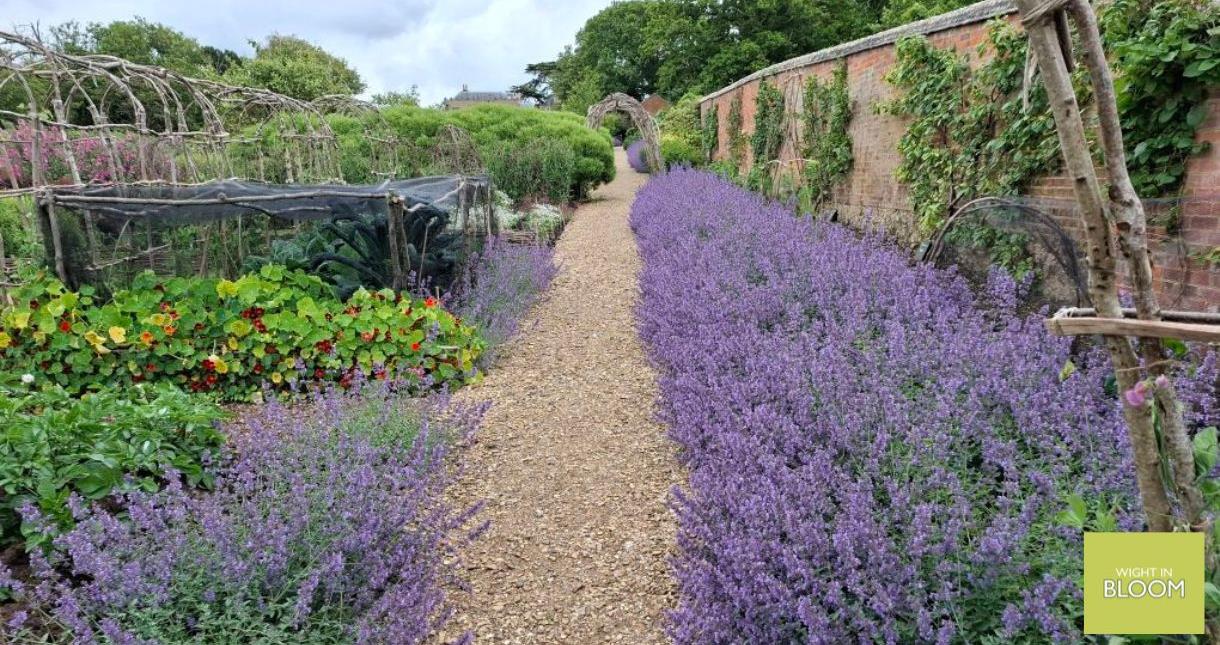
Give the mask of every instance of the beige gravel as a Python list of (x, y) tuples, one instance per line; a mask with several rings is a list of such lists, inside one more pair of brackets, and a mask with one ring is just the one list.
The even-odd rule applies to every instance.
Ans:
[(456, 594), (457, 614), (442, 636), (449, 638), (473, 629), (478, 643), (664, 643), (663, 612), (673, 604), (674, 588), (666, 560), (674, 548), (675, 521), (667, 505), (668, 491), (681, 477), (674, 450), (654, 416), (655, 380), (635, 331), (634, 316), (640, 260), (626, 219), (634, 194), (647, 178), (630, 169), (621, 150), (616, 150), (617, 178), (596, 192), (594, 200), (580, 207), (556, 246), (562, 273), (524, 322), (522, 335), (512, 343), (481, 385), (462, 392), (463, 399), (493, 401), (486, 424), (464, 456), (467, 469), (454, 490), (459, 503), (486, 502), (479, 519), (491, 520), (489, 531), (469, 548), (462, 559), (473, 592)]

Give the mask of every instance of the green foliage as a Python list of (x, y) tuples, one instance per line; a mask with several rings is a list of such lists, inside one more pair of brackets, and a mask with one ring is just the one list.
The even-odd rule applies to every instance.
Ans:
[(269, 89), (289, 96), (308, 101), (330, 94), (358, 94), (366, 88), (358, 73), (343, 60), (327, 52), (320, 47), (300, 38), (281, 35), (272, 35), (262, 44), (252, 43), (256, 50), (255, 56), (241, 65), (230, 69), (224, 79), (238, 84)]
[(40, 377), (75, 394), (150, 382), (170, 382), (195, 392), (213, 392), (226, 400), (248, 400), (259, 397), (263, 387), (286, 389), (296, 381), (335, 380), (348, 385), (357, 371), (378, 376), (397, 370), (412, 383), (421, 383), (426, 375), (437, 384), (465, 382), (479, 377), (472, 364), (484, 347), (475, 330), (462, 324), (430, 297), (424, 301), (402, 298), (387, 290), (372, 292), (360, 289), (345, 302), (335, 299), (329, 286), (316, 277), (269, 264), (235, 281), (193, 278), (161, 279), (148, 271), (135, 279), (130, 290), (116, 292), (108, 303), (96, 303), (89, 286), (73, 293), (43, 272), (28, 277), (27, 283), (14, 291), (15, 306), (0, 313), (0, 374), (12, 376), (36, 369)]
[(677, 165), (699, 166), (703, 164), (705, 157), (702, 152), (703, 140), (703, 131), (699, 116), (699, 96), (688, 93), (659, 115), (658, 122), (661, 133), (660, 145), (662, 158), (666, 166)]
[(670, 167), (682, 165), (694, 167), (702, 165), (704, 157), (698, 146), (690, 143), (687, 139), (668, 134), (662, 134), (660, 141), (660, 150), (663, 161), (666, 167)]
[(766, 170), (770, 163), (777, 160), (783, 140), (784, 97), (779, 88), (765, 80), (761, 80), (755, 100), (754, 129), (751, 139), (751, 146), (753, 154), (753, 164)]
[(972, 72), (966, 57), (948, 49), (937, 49), (924, 37), (907, 37), (896, 43), (897, 63), (885, 79), (903, 92), (897, 99), (877, 107), (883, 112), (909, 119), (909, 124), (898, 145), (903, 158), (896, 176), (910, 187), (914, 211), (924, 234), (936, 230), (952, 210), (978, 195), (1012, 195), (1029, 180), (1056, 167), (1058, 152), (1053, 122), (1042, 87), (1031, 92), (1031, 109), (1024, 109), (1020, 92), (1026, 45), (1023, 35), (1002, 20), (991, 23), (988, 41), (979, 47), (982, 55), (988, 47), (994, 51), (988, 61)]
[(1184, 180), (1186, 158), (1205, 151), (1207, 143), (1195, 141), (1195, 133), (1206, 114), (1209, 89), (1220, 85), (1220, 11), (1208, 0), (1113, 0), (1100, 12), (1103, 38), (1115, 72), (1115, 86), (1131, 177), (1137, 192), (1143, 197), (1155, 197), (1175, 193)]
[(42, 257), (43, 249), (32, 222), (33, 203), (30, 197), (13, 197), (9, 198), (0, 198), (0, 236), (3, 240), (4, 254), (7, 258), (37, 259)]
[(903, 25), (935, 16), (972, 4), (974, 0), (887, 0), (882, 12), (880, 27), (886, 29)]
[(131, 20), (122, 20), (104, 24), (95, 22), (82, 28), (78, 23), (68, 22), (51, 29), (52, 40), (57, 47), (74, 54), (102, 54), (122, 58), (136, 63), (161, 66), (192, 77), (215, 77), (225, 70), (217, 68), (240, 57), (233, 52), (203, 46), (196, 40), (168, 26), (137, 17)]
[(491, 147), (484, 154), (484, 162), (498, 189), (503, 190), (513, 199), (519, 201), (529, 198), (546, 200), (553, 204), (563, 204), (570, 201), (575, 180), (576, 158), (572, 148), (561, 141), (551, 140), (539, 140), (512, 146)]
[[(609, 134), (604, 130), (595, 131), (587, 128), (583, 117), (571, 113), (500, 105), (479, 105), (452, 111), (401, 105), (383, 109), (380, 115), (369, 115), (357, 118), (336, 116), (327, 117), (336, 131), (344, 157), (345, 180), (354, 183), (365, 181), (363, 157), (368, 138), (380, 134), (391, 134), (421, 150), (430, 150), (436, 144), (436, 135), (444, 125), (450, 124), (466, 130), (489, 163), (506, 148), (521, 150), (543, 140), (568, 147), (575, 156), (569, 193), (581, 198), (598, 185), (614, 178), (614, 157)], [(428, 170), (409, 160), (402, 160), (404, 165), (396, 170), (399, 176), (413, 176)], [(552, 154), (548, 173), (552, 179), (560, 174), (565, 162)], [(497, 177), (493, 171), (492, 178), (496, 183), (511, 182), (511, 177)]]
[(771, 64), (872, 33), (880, 16), (882, 2), (849, 3), (801, 0), (762, 2), (695, 0), (630, 0), (612, 4), (588, 20), (577, 35), (574, 45), (561, 52), (556, 60), (529, 66), (534, 85), (549, 87), (567, 109), (580, 111), (611, 92), (621, 91), (639, 98), (654, 93), (669, 97), (708, 92)]
[(701, 144), (704, 161), (710, 163), (719, 147), (719, 123), (718, 108), (716, 103), (711, 103), (703, 117), (701, 128)]
[(42, 374), (35, 370), (32, 384), (0, 384), (0, 518), (0, 549), (24, 539), (27, 549), (47, 543), (50, 536), (23, 525), (17, 509), (30, 502), (61, 530), (73, 524), (67, 501), (71, 493), (89, 501), (100, 500), (121, 489), (157, 490), (167, 467), (180, 472), (191, 485), (211, 485), (202, 460), (216, 456), (223, 439), (213, 424), (222, 417), (222, 410), (208, 397), (193, 397), (168, 384), (110, 388), (79, 399), (56, 385), (41, 389)]
[(831, 82), (824, 84), (815, 76), (811, 76), (806, 83), (803, 100), (802, 125), (805, 142), (805, 167), (804, 171), (811, 211), (828, 198), (835, 184), (847, 175), (853, 163), (852, 144), (848, 131), (848, 127), (852, 116), (847, 84), (847, 71), (846, 62), (842, 62), (835, 70)]
[(731, 101), (726, 125), (729, 136), (729, 162), (739, 170), (744, 164), (746, 157), (746, 149), (748, 142), (743, 132), (742, 98), (740, 93), (736, 93)]

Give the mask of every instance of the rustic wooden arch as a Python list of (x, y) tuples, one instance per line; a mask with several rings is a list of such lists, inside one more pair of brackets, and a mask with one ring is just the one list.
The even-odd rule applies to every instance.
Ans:
[(644, 109), (639, 101), (625, 93), (612, 93), (598, 103), (591, 106), (587, 113), (587, 126), (592, 129), (600, 128), (606, 115), (612, 112), (620, 112), (629, 116), (635, 126), (640, 132), (646, 147), (647, 160), (650, 167), (655, 170), (663, 168), (659, 142), (659, 128), (654, 118)]

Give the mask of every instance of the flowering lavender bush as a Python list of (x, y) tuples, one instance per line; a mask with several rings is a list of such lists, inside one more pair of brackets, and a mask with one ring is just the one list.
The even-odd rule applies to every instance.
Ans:
[[(1040, 318), (1021, 319), (1015, 313), (1017, 285), (1003, 273), (993, 275), (986, 293), (976, 298), (960, 277), (925, 266), (910, 266), (897, 250), (830, 224), (813, 224), (709, 174), (678, 169), (653, 179), (639, 194), (630, 216), (644, 257), (640, 329), (662, 374), (663, 413), (690, 469), (689, 489), (676, 494), (680, 552), (673, 565), (681, 587), (678, 608), (670, 616), (670, 632), (676, 643), (1007, 642), (1075, 642), (1081, 639), (1080, 532), (1056, 521), (1070, 494), (1091, 500), (1125, 530), (1141, 528), (1128, 448), (1116, 394), (1107, 385), (1108, 365), (1100, 354), (1070, 357), (1068, 341), (1045, 334)], [(1195, 386), (1216, 378), (1213, 360), (1194, 373)]]
[(544, 245), (513, 244), (501, 239), (493, 237), (488, 239), (482, 251), (471, 257), (450, 307), (464, 322), (475, 327), (489, 347), (480, 359), (485, 362), (494, 358), (496, 348), (515, 335), (522, 317), (536, 301), (558, 272), (554, 259), (553, 249)]
[[(21, 585), (0, 567), (0, 583), (31, 609), (16, 615), (0, 633), (18, 641), (32, 629), (73, 642), (156, 643), (233, 642), (296, 643), (419, 643), (449, 616), (442, 589), (453, 573), (451, 533), (468, 517), (445, 504), (439, 496), (449, 477), (445, 456), (454, 438), (472, 432), (482, 411), (455, 409), (436, 402), (426, 405), (396, 397), (387, 385), (365, 386), (362, 397), (327, 391), (303, 409), (286, 410), (273, 402), (246, 419), (244, 431), (235, 431), (232, 451), (216, 468), (216, 492), (193, 496), (176, 481), (161, 493), (128, 493), (120, 500), (127, 513), (125, 521), (102, 507), (87, 507), (73, 497), (77, 527), (57, 538), (51, 555), (30, 554), (35, 584)], [(37, 511), (27, 506), (26, 521), (37, 521)]]
[(646, 174), (650, 172), (649, 165), (646, 154), (646, 143), (641, 139), (637, 139), (628, 146), (626, 150), (627, 159), (630, 166), (637, 172)]

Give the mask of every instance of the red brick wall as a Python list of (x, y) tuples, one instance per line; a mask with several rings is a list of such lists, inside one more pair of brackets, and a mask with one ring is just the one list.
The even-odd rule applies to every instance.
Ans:
[[(849, 128), (855, 161), (849, 175), (835, 191), (832, 205), (846, 222), (859, 228), (882, 228), (900, 241), (913, 246), (920, 239), (906, 187), (894, 177), (901, 160), (897, 145), (907, 125), (901, 118), (875, 113), (874, 104), (894, 98), (894, 90), (883, 78), (895, 63), (894, 35), (878, 46), (839, 46), (845, 55), (829, 58), (815, 54), (816, 61), (805, 64), (799, 59), (778, 65), (774, 73), (755, 74), (782, 88), (793, 82), (802, 82), (812, 74), (829, 81), (835, 67), (845, 60), (853, 117)], [(1163, 227), (1153, 227), (1155, 270), (1165, 308), (1220, 311), (1220, 271), (1190, 256), (1220, 245), (1220, 93), (1211, 98), (1209, 115), (1198, 132), (1198, 139), (1212, 142), (1211, 150), (1189, 161), (1187, 178), (1180, 205), (1179, 234), (1168, 236)], [(942, 20), (937, 24), (924, 24), (920, 30), (938, 47), (950, 47), (975, 59), (978, 46), (987, 39), (987, 23), (992, 16), (1008, 14), (992, 2), (990, 14), (961, 25)], [(704, 99), (703, 110), (715, 103), (720, 124), (717, 159), (727, 158), (730, 138), (726, 127), (732, 100), (741, 95), (744, 133), (747, 139), (753, 130), (754, 102), (760, 78), (750, 77)], [(1078, 236), (1079, 225), (1070, 209), (1074, 204), (1070, 181), (1061, 176), (1036, 180), (1028, 192), (1050, 211), (1068, 232)], [(793, 146), (785, 145), (781, 152), (781, 163), (792, 169), (799, 163)], [(1164, 205), (1150, 204), (1150, 216), (1165, 214)], [(1006, 19), (1017, 22), (1010, 13)]]

